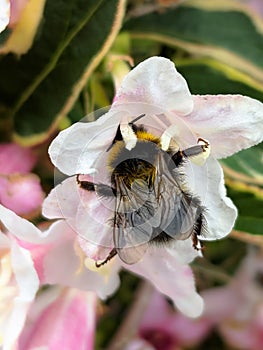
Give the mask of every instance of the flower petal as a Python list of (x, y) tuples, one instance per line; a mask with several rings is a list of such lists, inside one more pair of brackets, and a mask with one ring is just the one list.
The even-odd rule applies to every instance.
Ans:
[(118, 126), (123, 116), (123, 111), (110, 110), (94, 122), (79, 122), (64, 130), (54, 139), (49, 148), (49, 154), (53, 164), (61, 171), (65, 174), (69, 175), (82, 174), (89, 174), (94, 172), (95, 164), (99, 158), (109, 147), (114, 137)]
[(199, 294), (195, 290), (194, 278), (191, 270), (189, 266), (179, 263), (177, 254), (181, 251), (176, 252), (176, 249), (172, 250), (168, 250), (160, 247), (151, 247), (145, 254), (143, 260), (133, 265), (125, 265), (126, 268), (146, 278), (162, 293), (170, 297), (181, 312), (190, 317), (197, 317), (202, 313), (203, 307), (203, 301)]
[(121, 86), (115, 98), (114, 104), (139, 103), (144, 103), (154, 106), (158, 106), (164, 111), (169, 111), (173, 110), (180, 115), (184, 115), (190, 113), (193, 107), (193, 101), (186, 82), (184, 78), (177, 71), (173, 63), (168, 59), (161, 57), (151, 57), (138, 65), (125, 77)]
[(45, 199), (43, 203), (42, 210), (42, 214), (46, 217), (50, 219), (62, 218), (66, 219), (70, 219), (75, 217), (77, 212), (78, 206), (80, 202), (80, 198), (79, 187), (76, 180), (76, 177), (70, 177), (65, 180), (59, 184), (53, 189), (51, 191)]
[(38, 304), (43, 304), (43, 298), (51, 298), (50, 293), (43, 292), (32, 308), (27, 327), (23, 333), (19, 343), (19, 350), (47, 348), (45, 349), (94, 349), (95, 322), (96, 316), (96, 296), (92, 293), (84, 292), (72, 289), (69, 289), (64, 291), (53, 301), (45, 308), (41, 312), (37, 313), (38, 309), (43, 306)]
[[(11, 209), (20, 215), (25, 215), (29, 216), (31, 214), (35, 215), (39, 210), (41, 206), (44, 196), (40, 183), (40, 178), (36, 175), (31, 173), (29, 174), (18, 174), (10, 175), (6, 178), (2, 178), (0, 182), (0, 199), (2, 204), (7, 207)], [(30, 196), (27, 194), (30, 193)]]
[(33, 262), (31, 257), (30, 252), (18, 246), (15, 240), (11, 240), (11, 245), (12, 267), (19, 290), (19, 294), (15, 297), (13, 305), (12, 311), (6, 325), (4, 336), (4, 345), (3, 349), (12, 349), (24, 325), (28, 309), (30, 305), (33, 301), (39, 286), (39, 280), (36, 272), (34, 268)]
[(31, 149), (22, 147), (14, 143), (2, 143), (0, 146), (0, 173), (5, 174), (20, 173), (24, 174), (31, 171), (36, 163), (37, 159), (35, 155)]
[[(92, 193), (82, 190), (84, 197), (81, 197), (84, 199), (79, 206), (76, 218), (76, 230), (79, 237), (83, 240), (81, 246), (87, 256), (95, 260), (100, 260), (105, 259), (113, 247), (113, 227), (112, 220), (114, 207), (114, 203), (103, 203), (103, 199), (100, 200), (95, 192)], [(83, 244), (85, 240), (87, 244)]]
[(112, 226), (110, 223), (110, 219), (113, 215), (114, 205), (111, 200), (100, 198), (98, 198), (95, 192), (90, 192), (79, 188), (75, 177), (72, 177), (65, 180), (54, 188), (45, 200), (43, 206), (43, 215), (51, 219), (62, 218), (66, 220), (71, 227), (78, 235), (79, 242), (82, 248), (85, 252), (87, 256), (96, 260), (101, 260), (105, 258), (112, 248), (113, 244)]
[(0, 0), (0, 33), (5, 29), (9, 22), (10, 16), (10, 1), (6, 0)]
[(0, 204), (0, 220), (10, 233), (21, 241), (21, 244), (25, 242), (36, 244), (47, 244), (51, 242), (55, 241), (64, 236), (64, 232), (68, 230), (69, 226), (64, 220), (62, 220), (55, 222), (45, 231), (41, 231), (33, 224), (27, 220), (22, 218)]
[(193, 96), (194, 100), (194, 111), (184, 119), (192, 130), (196, 133), (197, 137), (201, 137), (207, 139), (211, 145), (211, 153), (217, 158), (223, 158), (241, 150), (252, 146), (263, 140), (263, 103), (248, 97), (239, 95), (205, 95), (203, 96)]
[(63, 233), (52, 245), (49, 250), (43, 258), (42, 262), (43, 264), (44, 282), (50, 284), (58, 284), (83, 290), (96, 292), (100, 298), (104, 299), (115, 291), (119, 284), (119, 278), (118, 273), (120, 266), (116, 258), (112, 263), (110, 273), (106, 276), (102, 274), (103, 270), (92, 271), (81, 265), (80, 257), (76, 254), (75, 245), (76, 233), (63, 221), (59, 221), (55, 227), (53, 224), (53, 230), (52, 234), (58, 236)]
[(222, 169), (217, 160), (210, 156), (207, 160), (205, 165), (201, 166), (196, 165), (189, 161), (186, 166), (187, 179), (187, 183), (192, 192), (197, 194), (201, 200), (202, 204), (206, 207), (205, 216), (207, 223), (207, 234), (201, 238), (207, 240), (219, 239), (225, 237), (233, 228), (237, 215), (237, 210), (230, 198), (226, 196), (226, 189), (224, 183), (224, 178)]

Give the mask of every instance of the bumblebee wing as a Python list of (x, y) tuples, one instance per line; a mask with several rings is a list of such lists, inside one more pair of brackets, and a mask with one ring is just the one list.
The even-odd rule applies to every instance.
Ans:
[(143, 231), (135, 227), (136, 228), (124, 229), (122, 226), (116, 229), (115, 230), (115, 244), (118, 244), (119, 248), (116, 248), (118, 254), (121, 260), (127, 264), (133, 264), (141, 260), (146, 251), (148, 247), (148, 242), (142, 243), (138, 243), (137, 237), (145, 233)]
[(120, 258), (127, 264), (132, 264), (140, 260), (143, 256), (148, 246), (148, 242), (152, 239), (152, 226), (149, 221), (154, 212), (154, 208), (149, 197), (154, 195), (149, 192), (147, 184), (141, 181), (137, 183), (130, 190), (125, 184), (122, 179), (116, 177), (116, 193), (117, 191), (116, 205), (114, 221), (114, 230), (113, 234), (115, 247)]
[[(161, 209), (160, 218), (161, 216), (161, 222), (159, 232), (161, 229), (169, 236), (176, 239), (186, 239), (194, 232), (198, 218), (203, 210), (199, 199), (186, 192), (182, 189), (183, 185), (183, 177), (176, 168), (172, 168), (169, 166), (170, 158), (168, 158), (167, 153), (164, 155), (162, 154), (158, 157), (157, 172), (155, 187), (157, 194), (158, 202)], [(203, 231), (202, 226), (199, 230)]]

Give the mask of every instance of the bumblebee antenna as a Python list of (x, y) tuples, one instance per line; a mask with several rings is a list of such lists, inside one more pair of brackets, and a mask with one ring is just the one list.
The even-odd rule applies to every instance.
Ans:
[(140, 115), (134, 119), (130, 122), (129, 121), (128, 125), (131, 125), (138, 121), (138, 120), (142, 118), (147, 114), (142, 114)]

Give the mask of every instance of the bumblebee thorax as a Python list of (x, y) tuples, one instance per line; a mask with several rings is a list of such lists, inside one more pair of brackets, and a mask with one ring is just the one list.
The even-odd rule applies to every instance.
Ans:
[(146, 182), (151, 186), (154, 178), (156, 170), (155, 166), (157, 157), (160, 150), (158, 143), (159, 143), (159, 139), (151, 136), (147, 139), (145, 137), (149, 133), (145, 133), (144, 138), (139, 138), (139, 134), (135, 147), (129, 151), (125, 146), (125, 141), (116, 141), (113, 145), (109, 153), (108, 162), (108, 169), (111, 174), (112, 182), (114, 182), (114, 178), (121, 177), (126, 184), (126, 185), (130, 187), (134, 181), (140, 179)]

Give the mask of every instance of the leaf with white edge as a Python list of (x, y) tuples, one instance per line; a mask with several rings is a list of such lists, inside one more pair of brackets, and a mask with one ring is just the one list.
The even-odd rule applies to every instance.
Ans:
[(198, 57), (212, 57), (252, 76), (256, 81), (263, 82), (263, 63), (262, 59), (263, 53), (263, 24), (262, 20), (243, 6), (232, 0), (216, 0), (212, 1), (202, 0), (193, 0), (182, 2), (180, 6), (157, 12), (153, 12), (130, 18), (126, 23), (124, 29), (130, 33), (132, 37), (143, 40), (150, 39), (172, 47), (179, 47)]
[(2, 57), (0, 63), (0, 109), (5, 110), (3, 117), (14, 119), (15, 132), (14, 136), (17, 141), (25, 145), (33, 145), (44, 141), (57, 126), (61, 118), (69, 112), (88, 79), (109, 49), (120, 29), (125, 9), (125, 0), (74, 0), (70, 1), (60, 0), (55, 1), (47, 0), (42, 21), (32, 47), (29, 51), (18, 60), (15, 56), (7, 55)]

